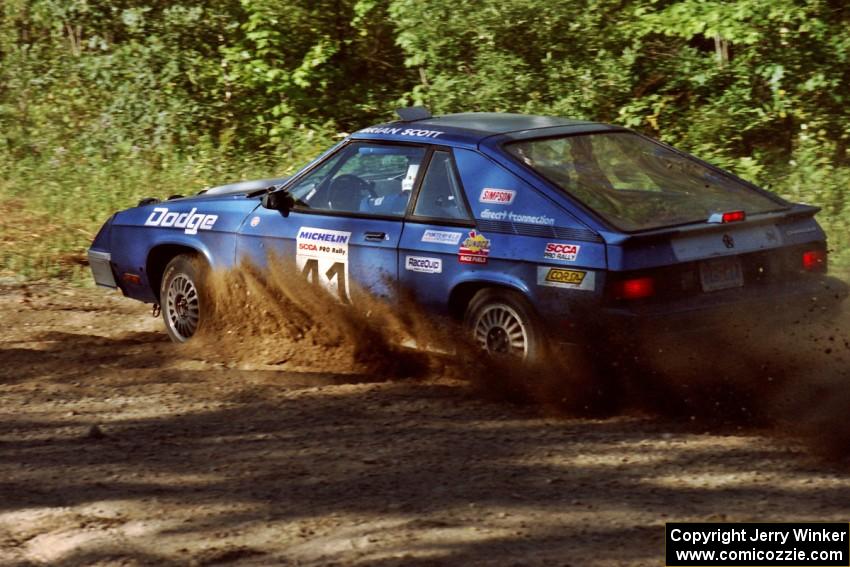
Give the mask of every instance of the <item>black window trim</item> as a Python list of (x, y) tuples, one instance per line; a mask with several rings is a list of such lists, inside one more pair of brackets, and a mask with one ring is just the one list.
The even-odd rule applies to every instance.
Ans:
[[(370, 214), (358, 211), (354, 212), (304, 208), (297, 205), (291, 211), (302, 214), (330, 216), (345, 218), (359, 218), (402, 222), (407, 223), (439, 225), (467, 228), (476, 228), (476, 223), (469, 204), (465, 189), (459, 175), (456, 161), (452, 146), (384, 140), (371, 140), (349, 139), (323, 159), (313, 164), (288, 180), (279, 190), (286, 190), (299, 182), (342, 152), (353, 143), (360, 143), (370, 145), (420, 147), (426, 150), (414, 183), (410, 200), (403, 215), (388, 215)], [(461, 192), (462, 206), (468, 217), (467, 219), (448, 219), (441, 217), (430, 217), (413, 215), (423, 181), (431, 162), (434, 151), (448, 151), (457, 182)]]
[(433, 152), (433, 145), (411, 142), (400, 142), (385, 140), (371, 140), (349, 139), (324, 159), (303, 170), (299, 174), (288, 180), (279, 190), (287, 190), (299, 182), (342, 152), (352, 144), (357, 143), (369, 145), (388, 146), (402, 146), (423, 148), (425, 151), (420, 168), (414, 181), (414, 186), (408, 206), (404, 213), (400, 215), (393, 215), (371, 214), (359, 211), (337, 211), (322, 209), (303, 208), (296, 204), (290, 211), (297, 213), (330, 216), (345, 218), (358, 218), (404, 222), (410, 209), (410, 205), (414, 198), (427, 168), (421, 165), (430, 163), (430, 157)]
[[(424, 168), (414, 187), (414, 192), (408, 204), (408, 209), (405, 216), (405, 222), (420, 224), (440, 225), (469, 228), (476, 228), (476, 223), (469, 204), (465, 188), (460, 177), (452, 146), (430, 145), (430, 151), (423, 162)], [(434, 217), (415, 215), (413, 212), (418, 201), (423, 183), (434, 155), (438, 151), (444, 151), (448, 153), (456, 183), (460, 189), (461, 199), (461, 206), (467, 217), (466, 219), (450, 219), (443, 217)]]

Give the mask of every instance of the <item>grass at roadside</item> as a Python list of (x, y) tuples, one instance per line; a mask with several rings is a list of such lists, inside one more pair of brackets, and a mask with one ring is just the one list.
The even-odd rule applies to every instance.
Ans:
[(46, 162), (23, 162), (9, 168), (0, 179), (0, 242), (3, 251), (0, 260), (0, 277), (24, 280), (60, 278), (87, 282), (86, 250), (103, 222), (114, 212), (133, 206), (143, 197), (165, 198), (174, 194), (191, 195), (206, 187), (242, 179), (283, 175), (299, 163), (275, 165), (263, 161), (235, 160), (176, 161), (170, 164), (156, 166), (142, 159), (94, 160), (65, 158)]
[[(268, 159), (247, 157), (242, 159), (212, 157), (200, 160), (175, 160), (170, 163), (154, 163), (139, 157), (126, 157), (112, 160), (59, 156), (49, 160), (24, 160), (0, 169), (0, 278), (10, 278), (22, 281), (59, 278), (77, 282), (89, 282), (86, 260), (86, 250), (102, 223), (114, 212), (135, 205), (140, 198), (149, 196), (163, 198), (173, 194), (193, 194), (205, 187), (236, 180), (285, 175), (317, 154), (319, 147), (302, 156), (292, 156), (284, 163), (274, 163)], [(830, 236), (831, 262), (837, 272), (850, 272), (850, 220), (842, 203), (822, 203), (832, 195), (841, 196), (844, 192), (838, 189), (831, 193), (820, 186), (818, 193), (810, 195), (795, 190), (791, 197), (825, 206), (818, 218)]]

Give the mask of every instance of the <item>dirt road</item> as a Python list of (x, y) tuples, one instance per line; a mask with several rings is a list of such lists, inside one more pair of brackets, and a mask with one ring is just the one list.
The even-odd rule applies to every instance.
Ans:
[(818, 461), (801, 444), (740, 426), (709, 427), (696, 421), (632, 415), (597, 420), (541, 416), (538, 408), (483, 400), (464, 382), (440, 378), (384, 381), (382, 377), (245, 363), (226, 365), (172, 346), (146, 307), (101, 290), (8, 286), (0, 290), (0, 564), (135, 565), (235, 564), (250, 565), (660, 565), (665, 521), (734, 521), (847, 520), (850, 515), (850, 465)]

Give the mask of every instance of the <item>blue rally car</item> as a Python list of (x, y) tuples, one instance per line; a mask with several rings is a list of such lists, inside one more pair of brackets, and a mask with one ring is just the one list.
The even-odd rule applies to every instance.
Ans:
[(167, 330), (174, 341), (187, 341), (206, 320), (199, 261), (213, 268), (235, 267), (244, 257), (263, 265), (270, 252), (294, 259), (298, 270), (344, 302), (357, 302), (357, 293), (372, 293), (393, 300), (402, 288), (426, 308), (462, 320), (474, 339), (487, 351), (539, 360), (551, 342), (581, 343), (591, 337), (611, 337), (644, 328), (679, 331), (711, 320), (767, 313), (787, 318), (816, 317), (847, 297), (847, 285), (827, 276), (826, 236), (814, 218), (816, 207), (791, 203), (695, 158), (619, 126), (549, 117), (494, 113), (464, 113), (433, 117), (423, 108), (400, 109), (400, 121), (365, 128), (351, 135), (290, 178), (253, 181), (215, 188), (193, 197), (142, 201), (139, 206), (116, 213), (103, 225), (88, 254), (96, 283), (161, 307)]

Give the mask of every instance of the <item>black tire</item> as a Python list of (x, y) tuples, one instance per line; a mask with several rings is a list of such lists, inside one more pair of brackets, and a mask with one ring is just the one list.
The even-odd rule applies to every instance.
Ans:
[(180, 343), (185, 342), (195, 335), (202, 326), (207, 315), (207, 301), (204, 295), (201, 280), (203, 264), (197, 256), (185, 254), (174, 257), (168, 264), (163, 274), (160, 292), (160, 301), (161, 311), (167, 332), (172, 341)]
[(538, 363), (543, 360), (548, 350), (546, 337), (535, 311), (523, 295), (516, 291), (494, 288), (486, 288), (477, 292), (468, 305), (464, 320), (464, 325), (475, 343), (492, 356), (511, 356), (529, 363)]

